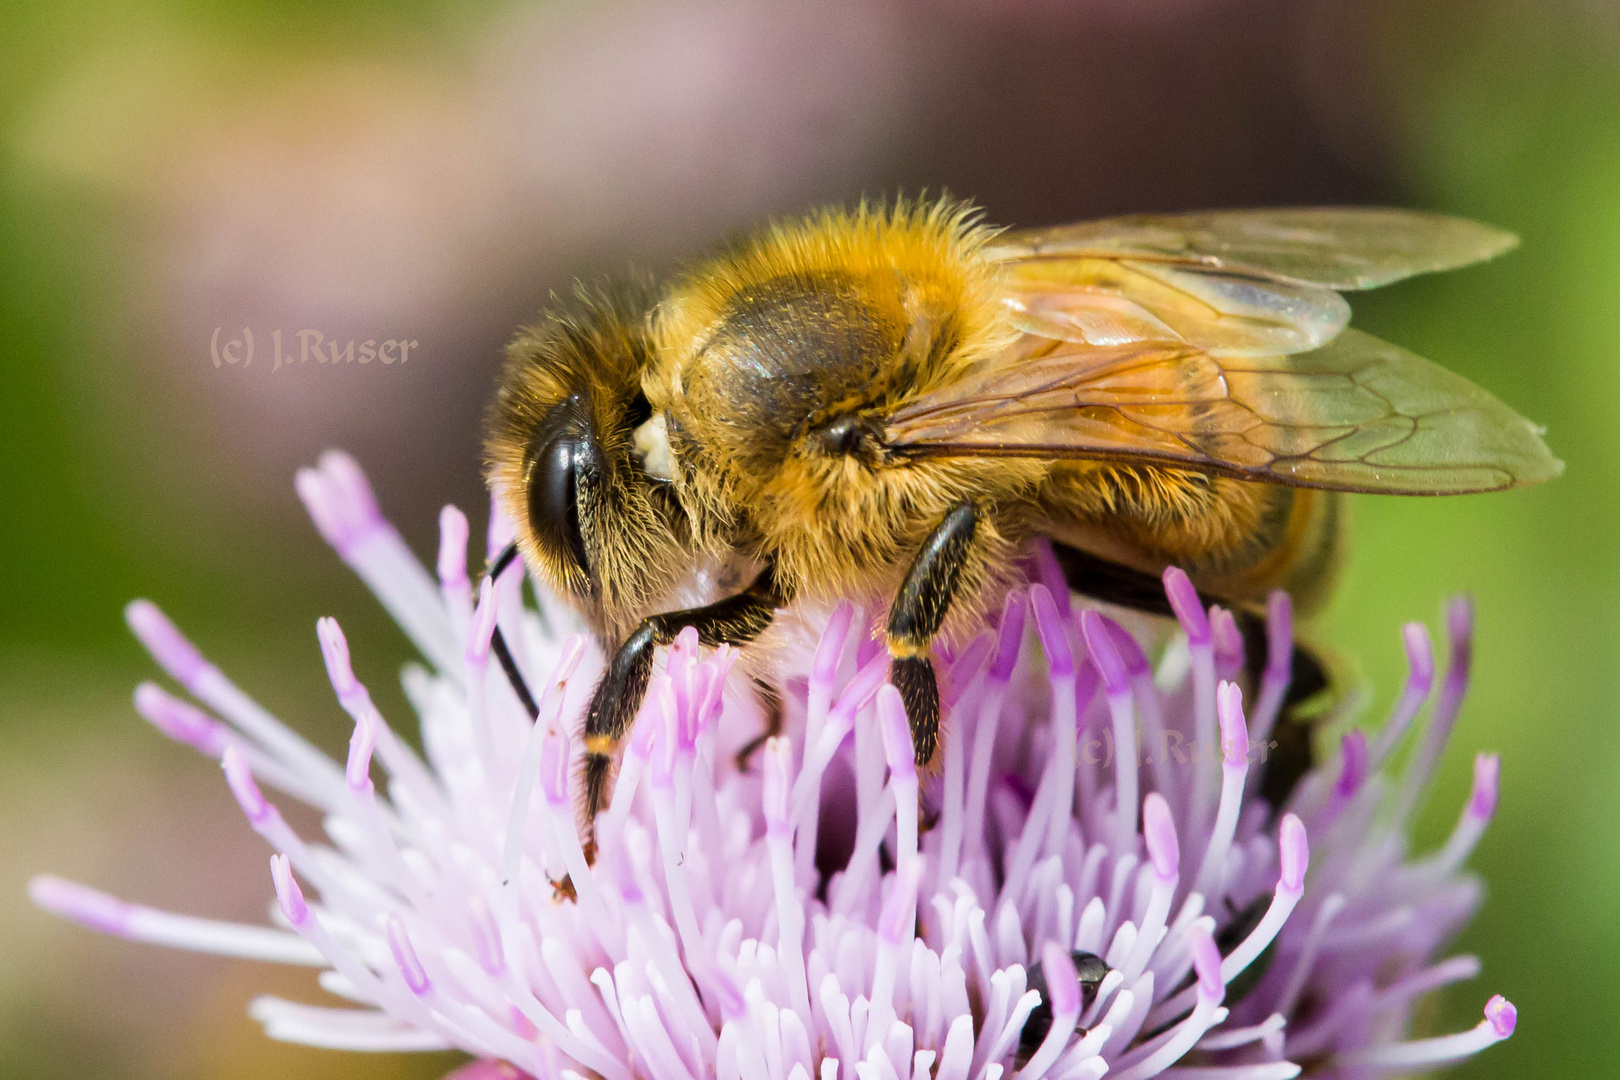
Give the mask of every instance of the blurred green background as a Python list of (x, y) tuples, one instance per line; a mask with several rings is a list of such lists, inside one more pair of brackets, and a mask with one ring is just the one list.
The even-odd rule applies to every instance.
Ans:
[[(338, 1055), (268, 1043), (242, 1012), (254, 992), (311, 993), (308, 976), (113, 942), (55, 922), (26, 905), (24, 881), (47, 868), (158, 906), (254, 920), (268, 901), (265, 855), (208, 765), (145, 728), (128, 704), (132, 685), (156, 672), (124, 633), (120, 610), (131, 596), (153, 596), (249, 691), (334, 749), (348, 732), (324, 684), (312, 622), (339, 615), (385, 711), (404, 712), (391, 680), (407, 646), (309, 527), (291, 492), (292, 470), (332, 444), (355, 452), (408, 540), (429, 552), (443, 501), (481, 511), (477, 424), (507, 335), (572, 278), (636, 264), (655, 268), (764, 216), (871, 193), (943, 187), (980, 201), (993, 221), (1028, 226), (1134, 210), (1332, 202), (1388, 202), (1460, 213), (1519, 231), (1523, 247), (1495, 264), (1354, 299), (1358, 322), (1477, 380), (1547, 428), (1568, 473), (1543, 489), (1458, 500), (1362, 499), (1346, 583), (1322, 630), (1390, 698), (1402, 675), (1398, 623), (1436, 617), (1442, 595), (1471, 589), (1481, 612), (1475, 688), (1422, 821), (1421, 841), (1439, 841), (1464, 797), (1474, 750), (1500, 749), (1504, 776), (1500, 814), (1474, 860), (1491, 895), (1461, 947), (1482, 955), (1486, 975), (1445, 998), (1443, 1026), (1467, 1027), (1495, 990), (1520, 1006), (1517, 1036), (1458, 1071), (1467, 1077), (1613, 1076), (1620, 1065), (1620, 858), (1620, 656), (1620, 363), (1620, 6), (1600, 0), (1140, 0), (1112, 4), (1025, 0), (471, 4), (435, 0), (201, 4), (186, 0), (64, 5), (15, 0), (0, 12), (0, 1076), (21, 1078), (432, 1077), (454, 1060)], [(417, 339), (407, 365), (270, 367), (268, 335), (312, 328), (333, 339)], [(249, 327), (259, 344), (251, 367), (215, 366), (209, 339)]]

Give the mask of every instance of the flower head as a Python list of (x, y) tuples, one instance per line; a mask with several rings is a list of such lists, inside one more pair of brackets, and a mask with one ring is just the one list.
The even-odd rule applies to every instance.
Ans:
[[(1408, 858), (1404, 829), (1443, 747), (1466, 686), (1470, 612), (1451, 607), (1452, 664), (1421, 742), (1401, 775), (1385, 767), (1432, 691), (1434, 664), (1420, 626), (1405, 633), (1412, 674), (1392, 716), (1378, 732), (1353, 732), (1275, 808), (1256, 794), (1289, 676), (1292, 634), (1285, 596), (1270, 605), (1270, 657), (1252, 709), (1233, 682), (1242, 648), (1230, 613), (1206, 610), (1183, 574), (1165, 578), (1183, 632), (1155, 673), (1138, 638), (1097, 610), (1078, 609), (1038, 552), (1029, 586), (1009, 594), (992, 630), (940, 657), (947, 733), (940, 774), (919, 776), (904, 708), (850, 604), (824, 614), (804, 650), (784, 649), (778, 672), (790, 721), (743, 772), (731, 760), (762, 723), (728, 647), (706, 651), (689, 630), (664, 651), (588, 856), (575, 823), (578, 722), (602, 659), (593, 644), (556, 628), (564, 608), (526, 609), (514, 579), (470, 588), (465, 517), (445, 510), (436, 582), (383, 520), (354, 462), (331, 454), (298, 482), (317, 524), (411, 636), (427, 662), (404, 673), (425, 756), (394, 731), (353, 673), (343, 632), (324, 618), (317, 635), (336, 698), (355, 724), (346, 763), (334, 763), (252, 701), (145, 601), (130, 605), (130, 627), (201, 709), (147, 683), (136, 691), (136, 708), (161, 731), (219, 761), (251, 827), (268, 841), (277, 928), (226, 924), (150, 910), (47, 876), (30, 886), (40, 906), (117, 936), (314, 967), (341, 1008), (259, 998), (251, 1008), (272, 1036), (336, 1049), (461, 1049), (482, 1059), (464, 1077), (753, 1078), (780, 1080), (1148, 1077), (1189, 1068), (1232, 1080), (1409, 1072), (1460, 1058), (1512, 1033), (1514, 1006), (1494, 996), (1475, 1030), (1441, 1038), (1407, 1039), (1415, 1000), (1478, 969), (1472, 957), (1435, 958), (1478, 903), (1480, 887), (1460, 870), (1495, 808), (1497, 759), (1482, 755), (1458, 829), (1437, 854)], [(534, 723), (488, 655), (497, 624), (538, 696)], [(325, 839), (295, 834), (266, 790), (323, 811)]]

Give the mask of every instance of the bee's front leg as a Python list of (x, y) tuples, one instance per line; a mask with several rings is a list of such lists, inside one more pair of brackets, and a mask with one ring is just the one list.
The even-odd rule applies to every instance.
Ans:
[[(501, 629), (497, 626), (492, 630), (491, 647), (511, 688), (532, 722), (538, 720), (538, 706), (505, 640)], [(516, 542), (511, 542), (492, 563), (486, 574), (492, 583), (498, 581), (501, 575), (516, 562), (519, 552)]]
[(933, 759), (938, 746), (940, 710), (937, 682), (930, 658), (930, 644), (942, 625), (971, 552), (980, 514), (972, 503), (964, 502), (953, 508), (927, 537), (908, 571), (889, 613), (886, 631), (888, 651), (891, 657), (891, 679), (906, 706), (918, 767), (926, 767)]
[(785, 602), (771, 568), (767, 567), (745, 591), (703, 607), (653, 615), (643, 620), (638, 629), (618, 647), (592, 697), (585, 719), (584, 801), (581, 810), (587, 836), (598, 812), (606, 807), (609, 797), (608, 784), (616, 748), (631, 728), (649, 685), (655, 648), (670, 644), (684, 627), (696, 628), (703, 645), (745, 644), (754, 640), (771, 624), (775, 610)]

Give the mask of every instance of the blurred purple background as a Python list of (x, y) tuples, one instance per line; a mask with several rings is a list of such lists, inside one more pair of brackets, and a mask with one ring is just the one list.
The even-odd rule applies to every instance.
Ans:
[[(1570, 473), (1547, 489), (1477, 500), (1365, 500), (1345, 591), (1321, 628), (1388, 695), (1399, 679), (1398, 621), (1432, 616), (1444, 591), (1473, 588), (1481, 605), (1479, 684), (1424, 826), (1432, 839), (1448, 828), (1474, 748), (1504, 751), (1503, 811), (1476, 860), (1494, 893), (1467, 946), (1525, 1017), (1518, 1036), (1466, 1068), (1468, 1076), (1613, 1075), (1620, 877), (1620, 725), (1614, 724), (1620, 627), (1617, 299), (1620, 287), (1620, 13), (1598, 0), (954, 0), (449, 3), (439, 0), (59, 6), (26, 0), (0, 16), (0, 556), (0, 1072), (24, 1078), (437, 1076), (453, 1061), (338, 1055), (270, 1045), (242, 1012), (256, 991), (315, 998), (312, 978), (112, 942), (53, 922), (25, 905), (23, 881), (48, 868), (149, 903), (220, 917), (259, 919), (271, 894), (262, 851), (209, 766), (143, 729), (127, 704), (133, 682), (156, 674), (124, 636), (118, 611), (135, 594), (157, 598), (240, 683), (331, 748), (347, 738), (309, 632), (317, 615), (340, 616), (381, 705), (408, 726), (393, 676), (407, 648), (311, 530), (291, 492), (292, 472), (331, 445), (351, 450), (371, 475), (388, 513), (419, 551), (431, 551), (439, 506), (453, 500), (483, 520), (478, 431), (506, 340), (577, 277), (669, 266), (764, 218), (860, 197), (946, 188), (983, 206), (990, 222), (1028, 226), (1134, 211), (1297, 203), (1392, 202), (1476, 216), (1522, 232), (1524, 250), (1486, 268), (1356, 301), (1357, 320), (1477, 380), (1541, 422)], [(301, 329), (334, 341), (416, 340), (406, 364), (300, 364), (272, 371), (271, 332), (293, 353)], [(209, 345), (247, 327), (256, 339), (252, 366), (214, 366)], [(1477, 1020), (1473, 988), (1440, 1007), (1450, 1029)]]

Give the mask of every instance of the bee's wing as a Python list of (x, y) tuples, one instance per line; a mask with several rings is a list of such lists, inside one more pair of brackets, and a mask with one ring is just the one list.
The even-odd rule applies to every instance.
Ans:
[(1517, 244), (1513, 234), (1471, 221), (1427, 212), (1390, 208), (1308, 207), (1206, 212), (1178, 215), (1133, 215), (1053, 228), (1002, 234), (986, 250), (992, 259), (1017, 260), (1089, 256), (1162, 260), (1217, 270), (1245, 272), (1275, 280), (1339, 290), (1372, 289), (1416, 274), (1455, 268), (1498, 255)]
[(1451, 268), (1498, 254), (1515, 243), (1512, 235), (1462, 219), (1405, 210), (1320, 208), (1217, 212), (1175, 216), (1135, 216), (999, 236), (984, 251), (1000, 267), (1011, 321), (1024, 332), (1043, 338), (1107, 347), (1142, 341), (1178, 341), (1220, 357), (1277, 355), (1310, 350), (1326, 344), (1346, 326), (1351, 312), (1336, 290), (1370, 288), (1418, 273)]
[(1181, 342), (1149, 341), (1102, 347), (1069, 342), (1025, 343), (952, 384), (936, 389), (889, 416), (885, 441), (898, 454), (1101, 459), (1148, 462), (1224, 473), (1265, 482), (1351, 491), (1415, 494), (1448, 494), (1494, 490), (1541, 482), (1562, 471), (1533, 425), (1477, 386), (1437, 365), (1360, 331), (1346, 330), (1323, 347), (1293, 355), (1223, 358)]
[(1403, 210), (1322, 208), (1129, 217), (997, 237), (984, 252), (999, 265), (1010, 321), (1025, 334), (1006, 352), (981, 362), (962, 379), (930, 391), (888, 418), (887, 441), (899, 453), (1074, 457), (1150, 461), (1217, 471), (1270, 482), (1346, 490), (1436, 494), (1497, 489), (1547, 480), (1561, 469), (1530, 424), (1478, 387), (1413, 354), (1346, 327), (1350, 311), (1337, 290), (1369, 287), (1490, 257), (1513, 245), (1512, 235), (1460, 219)]

